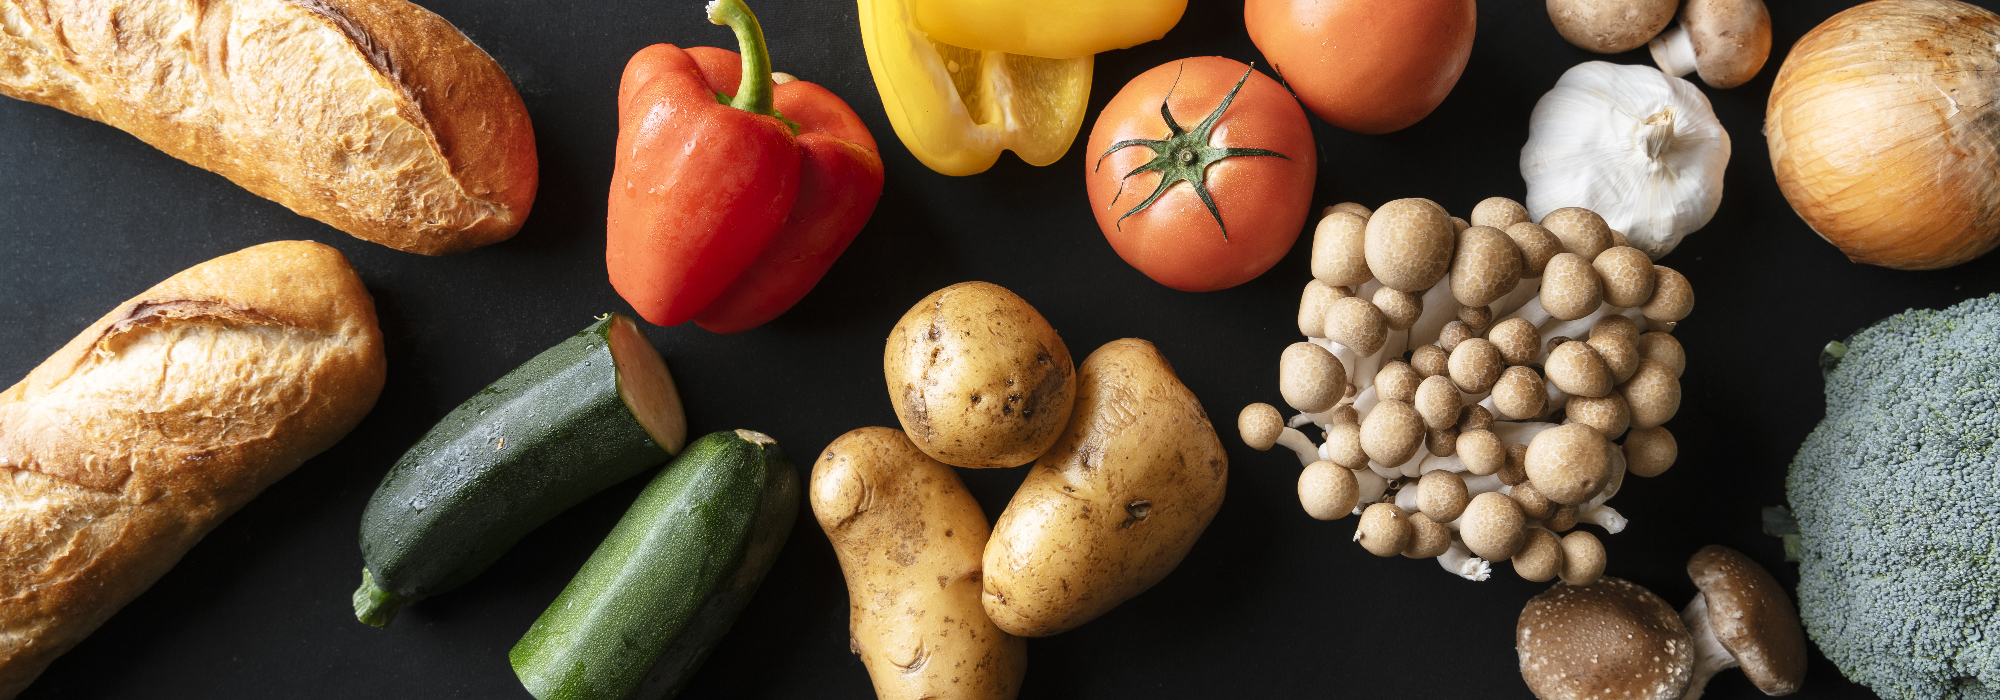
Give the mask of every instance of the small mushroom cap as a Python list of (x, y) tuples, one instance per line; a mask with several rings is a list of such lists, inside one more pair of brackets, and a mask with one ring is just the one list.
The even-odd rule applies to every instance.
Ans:
[(1370, 300), (1357, 297), (1347, 297), (1331, 301), (1323, 327), (1326, 338), (1353, 349), (1362, 357), (1370, 356), (1381, 349), (1386, 340), (1388, 330), (1386, 317)]
[(1767, 695), (1784, 695), (1797, 691), (1804, 680), (1807, 651), (1798, 613), (1782, 587), (1766, 569), (1738, 551), (1718, 545), (1709, 545), (1698, 551), (1688, 563), (1687, 572), (1706, 600), (1709, 631), (1735, 658), (1751, 681)]
[(1371, 553), (1381, 557), (1397, 556), (1407, 548), (1413, 535), (1408, 513), (1390, 503), (1375, 503), (1365, 509), (1358, 524), (1355, 540)]
[(1507, 368), (1503, 355), (1493, 344), (1483, 338), (1470, 338), (1459, 343), (1451, 353), (1448, 362), (1450, 380), (1456, 388), (1467, 393), (1479, 394), (1489, 392)]
[(1503, 197), (1492, 197), (1482, 201), (1476, 205), (1471, 214), (1470, 223), (1475, 226), (1483, 226), (1504, 231), (1508, 227), (1516, 223), (1531, 221), (1530, 215), (1523, 205), (1511, 199)]
[(1308, 282), (1302, 292), (1298, 316), (1298, 326), (1301, 334), (1310, 337), (1324, 337), (1324, 322), (1330, 305), (1334, 300), (1351, 295), (1345, 287), (1335, 287), (1315, 279)]
[(1368, 267), (1384, 285), (1409, 292), (1422, 293), (1443, 278), (1451, 265), (1456, 235), (1451, 219), (1441, 208), (1425, 200), (1403, 199), (1386, 203), (1367, 220), (1365, 239), (1365, 256)]
[(1281, 355), (1279, 386), (1281, 395), (1290, 406), (1304, 413), (1318, 413), (1329, 409), (1336, 405), (1344, 393), (1346, 384), (1345, 369), (1334, 355), (1318, 345), (1308, 342), (1297, 342), (1287, 347)]
[(1598, 494), (1606, 485), (1610, 476), (1610, 466), (1607, 441), (1592, 427), (1577, 422), (1539, 432), (1529, 443), (1524, 461), (1528, 477), (1538, 491), (1552, 501), (1562, 504), (1583, 503)]
[[(1561, 242), (1565, 250), (1580, 257), (1586, 262), (1593, 261), (1600, 254), (1612, 246), (1611, 230), (1602, 217), (1590, 210), (1578, 207), (1568, 207), (1552, 211), (1539, 223)], [(1651, 0), (1638, 0), (1644, 2)]]
[(1408, 515), (1412, 535), (1410, 541), (1402, 555), (1409, 558), (1417, 559), (1432, 558), (1442, 555), (1451, 547), (1453, 540), (1453, 533), (1448, 527), (1420, 512)]
[(1434, 376), (1424, 380), (1419, 386), (1414, 398), (1413, 406), (1423, 418), (1426, 427), (1431, 430), (1441, 430), (1455, 426), (1461, 406), (1461, 399), (1459, 391), (1450, 378), (1442, 376)]
[(1590, 426), (1607, 439), (1616, 439), (1625, 433), (1630, 426), (1631, 416), (1624, 399), (1620, 394), (1614, 393), (1600, 398), (1575, 396), (1570, 398), (1565, 407), (1569, 421)]
[(1677, 441), (1665, 427), (1632, 429), (1622, 447), (1626, 459), (1628, 472), (1641, 477), (1652, 477), (1663, 473), (1671, 467), (1677, 458)]
[(1492, 326), (1486, 337), (1500, 352), (1506, 365), (1515, 366), (1533, 364), (1540, 356), (1541, 342), (1537, 329), (1531, 322), (1518, 317), (1504, 320)]
[(1610, 230), (1612, 245), (1614, 247), (1632, 247), (1628, 236), (1624, 233), (1615, 229)]
[(1302, 506), (1307, 514), (1318, 520), (1337, 520), (1350, 514), (1358, 504), (1359, 486), (1353, 472), (1330, 461), (1315, 461), (1303, 470), (1298, 481), (1298, 493)]
[(1563, 536), (1561, 544), (1564, 551), (1564, 563), (1561, 573), (1563, 582), (1570, 585), (1585, 586), (1597, 582), (1602, 575), (1607, 563), (1605, 551), (1601, 542), (1595, 535), (1587, 531), (1579, 530)]
[(1526, 539), (1525, 518), (1517, 504), (1508, 496), (1495, 492), (1487, 492), (1474, 497), (1467, 506), (1460, 519), (1460, 535), (1467, 547), (1476, 555), (1490, 561), (1506, 561), (1519, 551)]
[(1424, 445), (1431, 456), (1448, 457), (1455, 454), (1458, 431), (1453, 427), (1440, 430), (1426, 430)]
[(1344, 424), (1353, 424), (1358, 425), (1359, 421), (1358, 413), (1351, 404), (1338, 406), (1321, 414), (1327, 426), (1334, 426)]
[(1629, 341), (1635, 342), (1641, 333), (1637, 323), (1629, 316), (1612, 314), (1601, 317), (1592, 327), (1588, 339), (1594, 339), (1602, 335), (1620, 335)]
[(1550, 517), (1559, 506), (1548, 499), (1533, 487), (1532, 482), (1517, 485), (1511, 488), (1508, 494), (1521, 509), (1524, 516), (1530, 520), (1544, 520)]
[(1453, 295), (1462, 305), (1482, 308), (1512, 291), (1521, 278), (1522, 262), (1518, 245), (1500, 229), (1483, 226), (1472, 226), (1459, 233), (1450, 275), (1450, 288)]
[(1755, 76), (1769, 57), (1772, 42), (1770, 18), (1765, 4), (1759, 0), (1689, 0), (1683, 10), (1681, 23), (1694, 47), (1698, 74), (1705, 83), (1713, 87), (1726, 89), (1743, 84)]
[(1491, 389), (1495, 409), (1501, 418), (1508, 420), (1522, 420), (1538, 416), (1545, 406), (1548, 398), (1543, 377), (1528, 366), (1514, 366), (1506, 369)]
[(1334, 425), (1327, 430), (1325, 446), (1326, 454), (1330, 460), (1343, 467), (1356, 470), (1367, 468), (1368, 456), (1361, 446), (1361, 427), (1357, 424), (1350, 423)]
[(1485, 332), (1492, 322), (1492, 312), (1490, 306), (1461, 306), (1458, 312), (1458, 321), (1464, 324), (1477, 335)]
[[(1594, 334), (1586, 342), (1604, 362), (1613, 383), (1621, 383), (1629, 379), (1637, 369), (1641, 357), (1635, 344), (1626, 336), (1616, 333)], [(1614, 316), (1610, 318), (1625, 318), (1621, 316)]]
[(1447, 352), (1455, 350), (1458, 345), (1466, 340), (1476, 337), (1467, 324), (1459, 320), (1454, 320), (1445, 324), (1441, 329), (1436, 345)]
[(1654, 265), (1657, 280), (1656, 288), (1652, 297), (1641, 308), (1643, 314), (1650, 319), (1666, 322), (1678, 322), (1690, 314), (1694, 304), (1694, 296), (1691, 286), (1685, 277), (1671, 268)]
[(1489, 475), (1499, 472), (1506, 464), (1507, 445), (1489, 430), (1460, 431), (1457, 444), (1457, 454), (1466, 467), (1468, 473), (1480, 476)]
[(1594, 268), (1581, 257), (1573, 253), (1563, 252), (1550, 259), (1544, 272), (1540, 295), (1542, 306), (1555, 318), (1566, 321), (1582, 318), (1599, 309), (1603, 300), (1602, 285)]
[(1533, 582), (1543, 582), (1554, 578), (1559, 574), (1562, 564), (1562, 551), (1558, 537), (1547, 529), (1539, 528), (1529, 528), (1525, 545), (1512, 559), (1516, 573), (1525, 580)]
[(1531, 690), (1540, 700), (1596, 700), (1606, 698), (1630, 698), (1634, 700), (1677, 700), (1689, 683), (1694, 665), (1692, 638), (1673, 609), (1665, 601), (1642, 587), (1614, 577), (1604, 577), (1588, 587), (1559, 584), (1529, 600), (1518, 620), (1516, 638), (1522, 676)]
[(1552, 349), (1545, 364), (1546, 378), (1565, 393), (1575, 396), (1600, 397), (1610, 394), (1614, 387), (1610, 372), (1604, 361), (1587, 342), (1570, 341), (1561, 344)]
[(1373, 303), (1383, 313), (1388, 329), (1398, 331), (1407, 330), (1416, 323), (1423, 311), (1422, 295), (1406, 292), (1385, 286), (1377, 290), (1373, 296)]
[(1559, 533), (1567, 531), (1578, 525), (1580, 506), (1566, 504), (1559, 507), (1554, 514), (1543, 522), (1543, 526), (1552, 531)]
[(1502, 483), (1509, 486), (1518, 485), (1529, 482), (1525, 466), (1525, 458), (1528, 447), (1525, 445), (1513, 444), (1507, 446), (1507, 459), (1505, 464), (1497, 474)]
[(1640, 366), (1631, 379), (1618, 388), (1630, 406), (1632, 428), (1649, 428), (1656, 427), (1671, 419), (1677, 413), (1681, 399), (1681, 387), (1672, 370), (1662, 363), (1651, 360), (1641, 360)]
[(1607, 248), (1590, 263), (1604, 285), (1604, 301), (1616, 307), (1640, 307), (1652, 297), (1656, 281), (1654, 267), (1650, 257), (1635, 248), (1622, 246)]
[(1560, 34), (1573, 45), (1586, 50), (1603, 54), (1621, 53), (1643, 46), (1670, 24), (1677, 6), (1676, 0), (1547, 0), (1547, 9), (1553, 23)]
[(1245, 444), (1257, 450), (1268, 450), (1274, 445), (1286, 426), (1280, 413), (1275, 407), (1264, 403), (1254, 403), (1245, 407), (1239, 415), (1239, 432)]
[(1553, 256), (1564, 251), (1561, 241), (1545, 228), (1532, 222), (1521, 222), (1509, 226), (1504, 230), (1516, 244), (1522, 255), (1523, 261), (1523, 278), (1541, 277), (1544, 273), (1546, 265)]
[(1385, 362), (1373, 381), (1379, 399), (1386, 400), (1394, 400), (1408, 403), (1413, 402), (1418, 388), (1425, 378), (1410, 365), (1399, 361)]
[(1367, 218), (1353, 213), (1333, 212), (1323, 217), (1316, 225), (1311, 253), (1311, 270), (1315, 279), (1334, 286), (1358, 285), (1373, 279), (1365, 257), (1364, 246)]
[(1491, 414), (1483, 407), (1476, 404), (1466, 404), (1461, 410), (1457, 422), (1454, 427), (1461, 432), (1489, 430), (1492, 423)]
[(1407, 461), (1423, 443), (1426, 429), (1421, 416), (1410, 404), (1386, 398), (1377, 404), (1364, 419), (1360, 427), (1360, 444), (1369, 459), (1386, 467), (1395, 467)]
[(1329, 215), (1336, 212), (1344, 212), (1354, 214), (1364, 219), (1372, 217), (1372, 210), (1365, 206), (1354, 202), (1345, 202), (1326, 207), (1322, 215)]
[(1686, 362), (1685, 352), (1679, 341), (1669, 333), (1654, 331), (1638, 336), (1637, 345), (1641, 357), (1659, 362), (1667, 366), (1677, 378), (1683, 374)]
[(1454, 472), (1439, 470), (1423, 474), (1418, 483), (1418, 507), (1421, 512), (1437, 522), (1449, 522), (1458, 519), (1464, 512), (1469, 503), (1468, 491), (1462, 477)]

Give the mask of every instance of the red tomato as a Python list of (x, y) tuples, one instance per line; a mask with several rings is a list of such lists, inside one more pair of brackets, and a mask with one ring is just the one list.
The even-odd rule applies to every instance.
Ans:
[[(1317, 153), (1304, 111), (1279, 82), (1236, 61), (1219, 57), (1201, 57), (1161, 65), (1133, 79), (1103, 108), (1089, 138), (1086, 177), (1089, 199), (1101, 228), (1120, 257), (1157, 282), (1185, 291), (1209, 291), (1231, 287), (1257, 277), (1283, 257), (1300, 234), (1308, 213), (1316, 172)], [(1235, 96), (1204, 134), (1201, 126), (1235, 89)], [(1129, 175), (1150, 165), (1181, 171), (1188, 178), (1176, 179), (1156, 168)], [(1160, 111), (1164, 99), (1179, 129), (1171, 129)], [(1213, 202), (1213, 210), (1201, 199), (1197, 188), (1205, 188)], [(1152, 145), (1113, 145), (1140, 139)], [(1158, 199), (1142, 207), (1149, 195)]]
[(1476, 17), (1475, 0), (1245, 0), (1245, 21), (1252, 41), (1308, 108), (1327, 122), (1344, 129), (1365, 134), (1387, 133), (1407, 127), (1424, 118), (1444, 100), (1464, 70), (1472, 48)]

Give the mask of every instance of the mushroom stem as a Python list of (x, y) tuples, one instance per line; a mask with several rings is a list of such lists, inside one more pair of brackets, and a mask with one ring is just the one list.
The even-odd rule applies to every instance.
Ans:
[(1594, 524), (1604, 529), (1609, 534), (1617, 534), (1627, 527), (1628, 520), (1613, 508), (1607, 505), (1601, 505), (1578, 515), (1579, 522)]
[(1446, 457), (1433, 457), (1422, 462), (1420, 474), (1436, 471), (1448, 471), (1456, 473), (1463, 473), (1468, 470), (1463, 461), (1457, 454)]
[(1419, 501), (1420, 489), (1415, 481), (1407, 484), (1397, 492), (1395, 503), (1398, 507), (1411, 512), (1420, 512)]
[[(1538, 295), (1505, 317), (1496, 320), (1494, 324), (1513, 318), (1522, 318), (1538, 328), (1549, 322), (1553, 317), (1543, 306), (1540, 299), (1538, 286)], [(1541, 278), (1534, 278), (1538, 284)]]
[(1532, 277), (1520, 280), (1515, 289), (1489, 305), (1496, 321), (1506, 318), (1529, 302), (1538, 298), (1541, 282), (1541, 277)]
[(1352, 514), (1359, 515), (1367, 506), (1379, 501), (1386, 492), (1389, 481), (1370, 470), (1362, 469), (1353, 472), (1357, 482), (1358, 490), (1358, 502)]
[(1705, 594), (1698, 592), (1692, 600), (1681, 613), (1681, 619), (1693, 639), (1694, 663), (1689, 684), (1681, 700), (1698, 700), (1703, 695), (1706, 683), (1720, 671), (1739, 667), (1739, 661), (1720, 641), (1710, 623), (1708, 607)]
[(1303, 467), (1323, 459), (1318, 448), (1305, 434), (1291, 427), (1284, 427), (1276, 443), (1291, 449), (1298, 455)]
[(1359, 375), (1355, 374), (1360, 359), (1358, 351), (1343, 344), (1326, 338), (1318, 337), (1307, 338), (1307, 340), (1329, 351), (1341, 364), (1343, 369), (1347, 370), (1350, 382), (1360, 382)]
[(1504, 492), (1507, 487), (1497, 473), (1481, 476), (1468, 476), (1463, 479), (1468, 493), (1468, 498), (1475, 497), (1480, 494), (1490, 492)]
[(1423, 299), (1423, 310), (1418, 320), (1409, 330), (1409, 342), (1413, 344), (1429, 344), (1436, 341), (1443, 327), (1451, 321), (1456, 320), (1461, 305), (1450, 291), (1450, 277), (1448, 273), (1438, 283), (1425, 292)]
[(1491, 565), (1485, 560), (1473, 555), (1462, 541), (1455, 539), (1450, 548), (1436, 559), (1445, 570), (1471, 581), (1485, 581), (1490, 577)]
[(1556, 423), (1546, 422), (1531, 422), (1495, 421), (1490, 428), (1501, 440), (1510, 445), (1526, 445), (1540, 432), (1558, 427)]
[(1387, 467), (1371, 460), (1368, 464), (1368, 470), (1382, 478), (1388, 481), (1393, 481), (1401, 477), (1400, 467)]
[(1696, 71), (1698, 66), (1695, 50), (1690, 33), (1682, 23), (1675, 22), (1659, 35), (1649, 41), (1648, 45), (1651, 55), (1662, 72), (1671, 77), (1679, 78)]

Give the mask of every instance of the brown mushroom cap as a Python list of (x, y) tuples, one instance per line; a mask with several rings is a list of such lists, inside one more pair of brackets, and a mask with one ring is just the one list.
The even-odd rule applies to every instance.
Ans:
[(1562, 504), (1583, 503), (1599, 493), (1609, 481), (1610, 467), (1607, 441), (1592, 427), (1577, 422), (1542, 431), (1530, 440), (1525, 457), (1525, 465), (1528, 477), (1536, 489), (1552, 501)]
[(1547, 402), (1547, 395), (1543, 377), (1531, 368), (1524, 366), (1508, 367), (1493, 386), (1491, 394), (1496, 412), (1505, 420), (1522, 420), (1534, 417), (1540, 414)]
[(1264, 403), (1254, 403), (1245, 407), (1239, 414), (1239, 432), (1245, 444), (1257, 450), (1267, 450), (1274, 446), (1286, 426), (1280, 413), (1275, 407)]
[(1562, 552), (1558, 537), (1547, 529), (1539, 528), (1529, 528), (1525, 545), (1512, 559), (1516, 573), (1525, 580), (1536, 582), (1548, 581), (1559, 574), (1562, 563)]
[(1360, 427), (1360, 441), (1362, 449), (1370, 460), (1385, 467), (1396, 467), (1407, 461), (1423, 443), (1426, 430), (1421, 415), (1409, 404), (1389, 398), (1379, 401), (1364, 419)]
[(1677, 412), (1681, 398), (1681, 388), (1671, 369), (1659, 362), (1651, 360), (1641, 360), (1640, 367), (1629, 381), (1618, 387), (1631, 409), (1631, 426), (1637, 428), (1649, 428), (1656, 427), (1671, 419)]
[(1421, 293), (1442, 279), (1451, 265), (1456, 235), (1451, 219), (1437, 206), (1424, 200), (1403, 199), (1386, 203), (1367, 220), (1364, 249), (1368, 268), (1384, 285), (1409, 292)]
[(1422, 295), (1406, 292), (1385, 286), (1378, 289), (1373, 296), (1373, 304), (1383, 313), (1388, 329), (1398, 331), (1407, 330), (1417, 322), (1423, 311)]
[(1458, 431), (1453, 427), (1440, 430), (1426, 430), (1424, 445), (1429, 453), (1434, 456), (1447, 457), (1455, 454)]
[(1521, 509), (1524, 516), (1530, 520), (1544, 520), (1550, 517), (1559, 506), (1551, 501), (1534, 488), (1533, 483), (1529, 482), (1514, 486), (1510, 489), (1508, 494)]
[(1610, 230), (1612, 245), (1614, 247), (1632, 247), (1628, 236), (1624, 233), (1615, 229)]
[(1448, 375), (1449, 371), (1448, 362), (1448, 353), (1442, 348), (1435, 345), (1423, 345), (1412, 349), (1409, 365), (1421, 378), (1427, 378), (1431, 376)]
[(1367, 468), (1368, 456), (1362, 448), (1361, 439), (1361, 429), (1359, 424), (1350, 423), (1331, 426), (1326, 432), (1325, 450), (1329, 459), (1340, 466), (1356, 470)]
[(1344, 368), (1334, 355), (1318, 345), (1308, 342), (1297, 342), (1287, 347), (1281, 355), (1279, 386), (1280, 392), (1287, 404), (1302, 412), (1315, 413), (1327, 410), (1336, 405), (1343, 396), (1347, 382)]
[(1492, 197), (1482, 201), (1474, 207), (1470, 217), (1470, 223), (1475, 226), (1483, 226), (1504, 231), (1508, 227), (1516, 223), (1531, 221), (1530, 215), (1524, 206), (1514, 200), (1503, 197)]
[(1344, 212), (1354, 214), (1364, 219), (1371, 218), (1373, 211), (1367, 207), (1353, 202), (1345, 202), (1327, 207), (1323, 212), (1323, 216), (1338, 212)]
[(1462, 477), (1453, 472), (1438, 470), (1423, 474), (1417, 484), (1419, 510), (1438, 522), (1449, 522), (1458, 519), (1464, 512), (1469, 503), (1468, 491)]
[(1602, 285), (1596, 272), (1586, 260), (1573, 253), (1563, 252), (1550, 259), (1544, 272), (1540, 295), (1542, 305), (1554, 318), (1567, 321), (1582, 318), (1597, 310), (1602, 305), (1603, 297)]
[(1683, 374), (1686, 362), (1685, 351), (1676, 338), (1665, 332), (1654, 331), (1640, 335), (1637, 341), (1637, 348), (1643, 358), (1659, 362), (1668, 367), (1677, 378)]
[(1623, 337), (1630, 342), (1636, 342), (1641, 332), (1636, 321), (1628, 316), (1614, 314), (1604, 316), (1594, 323), (1587, 339), (1594, 339), (1603, 335), (1615, 335)]
[(1523, 278), (1541, 277), (1544, 273), (1546, 265), (1553, 256), (1564, 251), (1561, 241), (1545, 228), (1532, 222), (1521, 222), (1509, 226), (1504, 230), (1516, 244), (1521, 253), (1523, 261)]
[(1540, 357), (1541, 341), (1538, 332), (1533, 323), (1518, 317), (1504, 320), (1492, 326), (1487, 333), (1487, 338), (1501, 354), (1506, 365), (1515, 366), (1532, 364)]
[(1571, 585), (1586, 586), (1598, 581), (1607, 565), (1606, 554), (1601, 542), (1595, 535), (1587, 531), (1579, 530), (1565, 535), (1561, 542), (1564, 553), (1564, 564), (1560, 575), (1564, 583)]
[(1407, 512), (1389, 503), (1374, 503), (1365, 509), (1358, 524), (1355, 540), (1371, 553), (1381, 557), (1396, 556), (1407, 548), (1413, 535)]
[[(1781, 586), (1768, 571), (1738, 551), (1718, 545), (1708, 545), (1696, 553), (1688, 563), (1687, 572), (1701, 592), (1689, 606), (1690, 612), (1705, 599), (1707, 628), (1735, 658), (1751, 681), (1767, 695), (1784, 695), (1797, 691), (1804, 680), (1806, 665), (1806, 645), (1797, 611)], [(1697, 632), (1692, 624), (1689, 632)]]
[(1417, 390), (1424, 378), (1419, 372), (1410, 365), (1399, 361), (1389, 361), (1384, 364), (1375, 376), (1374, 385), (1379, 399), (1413, 402)]
[(1678, 5), (1675, 0), (1547, 0), (1547, 10), (1556, 29), (1567, 41), (1580, 48), (1602, 54), (1622, 53), (1642, 46), (1668, 26)]
[(1497, 475), (1504, 485), (1514, 486), (1529, 482), (1525, 466), (1526, 445), (1510, 444), (1507, 448), (1507, 461)]
[(1579, 505), (1566, 504), (1559, 507), (1551, 517), (1543, 521), (1543, 526), (1552, 531), (1559, 533), (1567, 531), (1578, 525), (1580, 509)]
[(1587, 342), (1570, 341), (1557, 346), (1551, 351), (1545, 365), (1546, 379), (1565, 393), (1575, 396), (1600, 397), (1608, 395), (1614, 388), (1610, 372), (1604, 361)]
[(1452, 531), (1446, 526), (1429, 517), (1426, 513), (1419, 512), (1408, 515), (1412, 535), (1409, 543), (1401, 554), (1406, 557), (1418, 559), (1438, 557), (1449, 550), (1453, 541)]
[(1518, 618), (1516, 639), (1523, 679), (1540, 700), (1596, 700), (1608, 698), (1629, 698), (1633, 700), (1677, 700), (1689, 682), (1694, 664), (1692, 639), (1676, 612), (1657, 596), (1642, 587), (1614, 577), (1604, 577), (1588, 587), (1559, 584), (1531, 599)]
[(1460, 414), (1454, 427), (1461, 432), (1481, 430), (1489, 430), (1493, 420), (1490, 412), (1483, 407), (1476, 404), (1467, 404), (1461, 408)]
[(1328, 305), (1328, 312), (1323, 326), (1326, 338), (1353, 349), (1362, 357), (1369, 356), (1380, 350), (1386, 340), (1388, 331), (1386, 317), (1370, 300), (1357, 297), (1348, 297), (1335, 300)]
[(1324, 337), (1324, 322), (1329, 306), (1334, 300), (1351, 295), (1344, 287), (1331, 286), (1315, 279), (1308, 282), (1302, 292), (1298, 315), (1298, 326), (1301, 334), (1310, 337)]
[(1507, 368), (1504, 356), (1493, 344), (1483, 338), (1470, 338), (1459, 343), (1451, 353), (1448, 362), (1450, 380), (1458, 389), (1468, 393), (1478, 394), (1490, 391)]
[[(1622, 447), (1626, 459), (1628, 472), (1641, 477), (1657, 476), (1670, 468), (1677, 459), (1677, 441), (1665, 427), (1632, 429)], [(1461, 442), (1460, 451), (1464, 449)]]
[[(1641, 357), (1635, 344), (1625, 336), (1617, 333), (1594, 334), (1585, 342), (1594, 350), (1605, 364), (1613, 383), (1621, 383), (1629, 379), (1637, 369)], [(1625, 318), (1621, 316), (1612, 316), (1608, 318)]]
[(1476, 336), (1485, 332), (1492, 322), (1493, 316), (1491, 306), (1461, 306), (1458, 312), (1458, 321), (1466, 325)]
[(1297, 487), (1301, 504), (1308, 515), (1319, 520), (1337, 520), (1350, 514), (1358, 504), (1359, 487), (1353, 472), (1330, 461), (1321, 460), (1307, 466), (1300, 475)]
[(1567, 207), (1552, 211), (1541, 220), (1540, 224), (1563, 243), (1563, 249), (1580, 257), (1586, 262), (1594, 261), (1596, 257), (1612, 245), (1611, 230), (1602, 217), (1590, 210), (1578, 207)]
[(1420, 384), (1414, 398), (1413, 406), (1423, 418), (1425, 424), (1429, 430), (1441, 430), (1455, 426), (1461, 406), (1461, 397), (1458, 389), (1450, 378), (1443, 376), (1435, 376), (1426, 379)]
[(1678, 322), (1690, 314), (1694, 303), (1694, 296), (1691, 286), (1685, 277), (1671, 268), (1656, 265), (1654, 268), (1657, 279), (1656, 288), (1650, 300), (1641, 307), (1642, 313), (1649, 319), (1666, 322)]
[(1617, 246), (1606, 249), (1590, 263), (1604, 285), (1604, 301), (1618, 307), (1639, 307), (1646, 303), (1653, 294), (1656, 282), (1654, 267), (1650, 258), (1643, 252), (1631, 247)]
[(1575, 396), (1570, 398), (1564, 407), (1569, 421), (1590, 426), (1607, 439), (1615, 440), (1628, 430), (1631, 419), (1629, 409), (1621, 395), (1615, 393), (1599, 398)]
[(1374, 279), (1365, 257), (1364, 246), (1367, 218), (1352, 213), (1334, 212), (1323, 217), (1316, 225), (1311, 253), (1311, 269), (1313, 277), (1329, 285), (1340, 286), (1358, 285)]
[(1741, 85), (1755, 76), (1769, 57), (1772, 42), (1770, 18), (1765, 4), (1759, 0), (1688, 0), (1682, 11), (1681, 28), (1686, 31), (1696, 57), (1696, 71), (1704, 82), (1712, 87), (1725, 89)]
[(1464, 430), (1459, 433), (1456, 448), (1457, 454), (1469, 473), (1480, 476), (1493, 474), (1501, 470), (1506, 464), (1507, 445), (1489, 430)]
[(1522, 262), (1519, 247), (1502, 230), (1484, 226), (1472, 226), (1459, 233), (1450, 275), (1450, 288), (1453, 295), (1461, 304), (1470, 307), (1486, 306), (1512, 291), (1521, 278)]
[(1487, 492), (1474, 497), (1459, 518), (1461, 539), (1473, 553), (1489, 561), (1506, 561), (1518, 552), (1526, 541), (1525, 517), (1516, 503), (1506, 495), (1495, 492)]
[(1359, 414), (1351, 404), (1341, 405), (1321, 413), (1323, 423), (1329, 427), (1344, 424), (1359, 424)]
[(1466, 340), (1476, 337), (1467, 324), (1459, 320), (1454, 320), (1447, 323), (1441, 328), (1436, 345), (1447, 352), (1455, 350), (1458, 345)]

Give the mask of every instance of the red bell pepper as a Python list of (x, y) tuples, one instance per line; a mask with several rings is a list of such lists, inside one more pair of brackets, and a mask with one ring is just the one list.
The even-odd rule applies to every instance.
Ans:
[[(743, 55), (719, 48), (652, 45), (630, 59), (621, 81), (616, 165), (608, 204), (607, 263), (611, 285), (650, 323), (673, 327), (693, 318), (701, 327), (724, 334), (749, 330), (780, 315), (812, 289), (870, 217), (883, 187), (883, 168), (874, 139), (848, 104), (822, 87), (772, 72), (760, 24), (741, 0), (717, 0), (709, 5), (710, 21), (733, 28)], [(735, 84), (734, 96), (721, 90)]]

